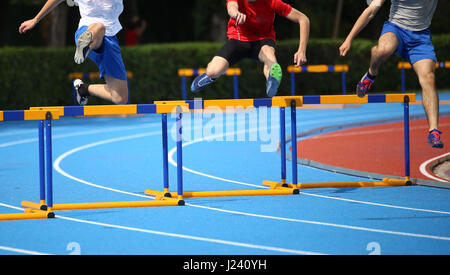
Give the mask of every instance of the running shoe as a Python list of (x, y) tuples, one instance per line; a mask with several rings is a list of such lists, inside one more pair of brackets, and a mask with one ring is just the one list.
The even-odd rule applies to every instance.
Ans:
[(213, 79), (209, 77), (206, 73), (203, 73), (203, 74), (196, 77), (192, 83), (191, 87), (191, 91), (195, 93), (196, 93), (200, 91), (212, 83), (216, 81), (216, 79), (213, 80)]
[(436, 129), (434, 129), (434, 130), (430, 131), (428, 137), (428, 143), (434, 148), (443, 148), (444, 146), (442, 140), (441, 142), (440, 134), (441, 136), (442, 132)]
[(373, 85), (374, 81), (368, 77), (368, 72), (365, 73), (367, 74), (365, 74), (357, 85), (356, 91), (358, 96), (360, 97), (364, 97), (371, 87)]
[(78, 79), (75, 79), (73, 83), (73, 85), (76, 91), (76, 96), (78, 104), (82, 106), (86, 105), (88, 102), (88, 97), (86, 96), (80, 96), (79, 89), (80, 89), (82, 84), (84, 84), (82, 80)]
[(88, 56), (90, 52), (91, 51), (90, 46), (92, 42), (92, 34), (90, 31), (86, 31), (80, 35), (77, 41), (76, 45), (76, 49), (75, 53), (74, 58), (75, 63), (80, 64), (84, 62)]
[(273, 97), (277, 94), (278, 88), (281, 82), (282, 76), (282, 71), (281, 66), (277, 63), (275, 63), (271, 66), (268, 79), (266, 85), (266, 92), (269, 97)]

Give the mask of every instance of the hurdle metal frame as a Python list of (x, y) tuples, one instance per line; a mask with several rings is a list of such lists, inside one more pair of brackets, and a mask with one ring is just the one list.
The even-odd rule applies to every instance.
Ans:
[[(412, 69), (412, 65), (408, 62), (407, 62), (401, 61), (403, 62), (399, 62), (397, 67), (401, 72), (401, 91), (404, 93), (406, 93), (406, 81), (405, 70), (410, 69)], [(441, 62), (436, 62), (436, 69), (442, 68), (449, 69), (450, 69), (450, 61), (443, 61)]]
[[(164, 206), (174, 206), (185, 205), (182, 197), (175, 199), (139, 201), (105, 202), (81, 203), (53, 204), (53, 173), (52, 150), (52, 120), (65, 116), (111, 115), (146, 114), (162, 114), (162, 117), (167, 119), (167, 113), (177, 113), (177, 121), (181, 119), (181, 113), (189, 111), (187, 104), (175, 104), (177, 105), (165, 104), (159, 106), (155, 104), (138, 104), (136, 105), (112, 105), (90, 106), (72, 106), (50, 107), (33, 107), (29, 110), (9, 111), (0, 111), (0, 121), (9, 121), (38, 120), (39, 168), (39, 182), (40, 202), (38, 203), (23, 200), (21, 204), (25, 209), (24, 213), (8, 214), (0, 214), (0, 220), (14, 220), (55, 218), (54, 211), (61, 210), (91, 209), (112, 208), (141, 207)], [(168, 174), (166, 165), (163, 172), (165, 176)], [(178, 179), (183, 178), (179, 174)], [(181, 186), (180, 182), (177, 186)]]
[[(184, 198), (203, 197), (290, 195), (300, 194), (300, 189), (313, 188), (358, 187), (397, 186), (410, 185), (409, 102), (415, 102), (415, 94), (387, 94), (377, 95), (371, 94), (361, 98), (354, 95), (324, 96), (289, 96), (260, 99), (202, 100), (200, 105), (197, 100), (177, 101), (158, 101), (153, 104), (121, 105), (45, 107), (35, 107), (22, 111), (0, 111), (0, 121), (29, 120), (38, 120), (39, 152), (40, 203), (23, 201), (21, 206), (26, 207), (24, 213), (10, 214), (0, 214), (0, 220), (46, 219), (55, 217), (54, 211), (63, 210), (112, 208), (165, 206), (176, 206), (185, 205)], [(53, 177), (51, 121), (64, 116), (111, 115), (126, 114), (157, 114), (162, 114), (163, 164), (163, 191), (145, 190), (145, 194), (155, 197), (155, 201), (139, 201), (105, 202), (58, 204), (53, 204)], [(297, 154), (298, 150), (296, 141), (297, 123), (297, 108), (305, 104), (344, 104), (347, 103), (404, 103), (404, 144), (405, 176), (404, 180), (386, 178), (381, 181), (360, 182), (298, 183)], [(197, 191), (184, 192), (183, 184), (182, 135), (182, 114), (186, 112), (231, 107), (241, 108), (280, 107), (281, 176), (281, 182), (263, 181), (262, 185), (270, 187), (269, 189), (245, 190)], [(176, 113), (177, 181), (177, 192), (169, 192), (167, 125), (167, 113)], [(286, 183), (286, 157), (285, 110), (286, 106), (290, 108), (291, 116), (292, 154), (292, 183)]]
[[(181, 78), (181, 90), (182, 94), (181, 95), (183, 100), (186, 100), (187, 98), (186, 77), (191, 77), (200, 75), (206, 72), (206, 68), (193, 69), (191, 68), (182, 68), (178, 70), (178, 74)], [(233, 78), (233, 93), (234, 99), (239, 99), (239, 89), (238, 84), (239, 82), (238, 78), (241, 74), (241, 69), (239, 68), (228, 68), (225, 73), (225, 75), (234, 77)]]
[[(73, 82), (77, 79), (87, 80), (100, 79), (100, 73), (98, 72), (83, 73), (79, 72), (73, 72), (68, 74), (68, 76), (72, 83), (72, 103), (73, 107), (78, 105), (76, 98), (76, 91)], [(128, 80), (133, 78), (133, 73), (127, 71), (127, 78)], [(128, 93), (130, 96), (129, 82), (128, 83)], [(127, 104), (131, 103), (130, 102), (130, 97), (129, 95)]]
[[(300, 194), (300, 189), (313, 188), (361, 187), (404, 186), (411, 185), (410, 174), (410, 149), (409, 126), (409, 102), (415, 102), (415, 94), (371, 94), (361, 98), (356, 95), (320, 96), (297, 96), (275, 97), (271, 99), (251, 99), (229, 100), (197, 100), (175, 101), (168, 101), (154, 102), (160, 104), (171, 104), (184, 103), (189, 104), (191, 109), (196, 108), (202, 110), (211, 108), (211, 110), (223, 109), (232, 106), (238, 106), (243, 108), (250, 107), (280, 107), (280, 113), (281, 174), (281, 182), (267, 181), (263, 181), (263, 185), (271, 188), (268, 190), (236, 190), (214, 191), (198, 191), (178, 193), (170, 193), (165, 185), (164, 191), (150, 190), (145, 190), (145, 194), (153, 196), (157, 199), (163, 199), (169, 197), (182, 196), (183, 198), (204, 197), (239, 196), (282, 195)], [(296, 109), (304, 104), (346, 104), (349, 103), (404, 103), (404, 145), (405, 179), (400, 179), (386, 178), (380, 181), (354, 182), (334, 182), (298, 183), (297, 158), (297, 154), (298, 150), (296, 140), (292, 139), (292, 183), (286, 183), (286, 146), (285, 123), (285, 108), (290, 106), (291, 118), (291, 136), (296, 138), (297, 126)], [(181, 154), (182, 147), (176, 150)]]
[(346, 81), (346, 74), (349, 69), (348, 65), (337, 64), (335, 65), (306, 65), (298, 67), (290, 64), (287, 68), (289, 74), (290, 72), (291, 88), (291, 95), (294, 96), (296, 95), (295, 74), (300, 73), (321, 73), (336, 72), (340, 72), (341, 76), (342, 94), (345, 95), (347, 94)]

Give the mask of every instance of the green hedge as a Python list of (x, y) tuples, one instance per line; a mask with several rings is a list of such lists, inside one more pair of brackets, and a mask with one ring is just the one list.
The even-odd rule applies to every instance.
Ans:
[[(81, 65), (76, 65), (73, 60), (74, 47), (60, 49), (23, 47), (25, 48), (0, 48), (0, 80), (2, 88), (0, 95), (0, 110), (25, 109), (31, 106), (56, 106), (72, 104), (71, 82), (67, 75), (72, 72), (97, 72), (97, 67), (90, 60)], [(181, 81), (177, 74), (178, 69), (183, 67), (204, 68), (223, 43), (202, 43), (152, 44), (122, 49), (126, 69), (134, 73), (130, 83), (131, 103), (151, 103), (156, 100), (173, 100), (181, 98)], [(341, 41), (313, 40), (309, 42), (307, 55), (309, 64), (347, 64), (351, 67), (347, 80), (348, 93), (353, 91), (356, 84), (367, 68), (370, 56), (370, 49), (377, 41), (356, 40), (346, 58), (339, 57), (338, 49)], [(341, 94), (341, 79), (338, 73), (304, 74), (296, 74), (297, 94)], [(240, 98), (265, 98), (265, 82), (262, 72), (262, 64), (246, 59), (235, 66), (242, 68), (242, 74), (239, 80)], [(395, 55), (383, 66), (374, 88), (375, 92), (392, 92), (400, 90), (400, 73), (396, 66), (401, 59)], [(298, 45), (298, 41), (280, 41), (277, 46), (277, 57), (284, 70), (284, 77), (278, 95), (290, 95), (290, 80), (285, 68), (292, 63), (294, 53)], [(232, 79), (225, 76), (199, 94), (188, 93), (188, 97), (200, 96), (206, 99), (217, 98), (233, 98)], [(434, 36), (433, 40), (439, 60), (450, 60), (450, 35)], [(436, 73), (438, 89), (450, 89), (449, 72), (442, 69)], [(407, 71), (407, 89), (417, 91), (419, 87), (417, 79), (412, 71)], [(109, 104), (111, 103), (92, 98), (89, 104)], [(192, 79), (188, 78), (187, 84), (189, 88)]]

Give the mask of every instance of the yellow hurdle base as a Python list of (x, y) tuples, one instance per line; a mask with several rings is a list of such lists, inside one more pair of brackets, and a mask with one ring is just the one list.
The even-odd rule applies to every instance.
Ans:
[(351, 187), (355, 188), (360, 187), (373, 187), (406, 186), (412, 183), (407, 179), (402, 180), (398, 179), (394, 179), (386, 178), (381, 181), (354, 182), (328, 182), (306, 183), (300, 183), (296, 184), (275, 182), (271, 181), (263, 181), (263, 186), (269, 186), (272, 190), (276, 190), (280, 188), (293, 188), (300, 189), (323, 188), (346, 188)]
[(26, 208), (24, 213), (0, 214), (0, 221), (24, 220), (43, 219), (47, 219), (54, 218), (55, 216), (53, 212), (41, 211), (36, 211), (28, 209), (27, 210)]
[[(299, 189), (290, 189), (284, 188), (282, 189), (272, 189), (250, 190), (236, 190), (214, 191), (204, 191), (184, 192), (182, 196), (185, 198), (204, 197), (215, 197), (238, 196), (258, 196), (281, 195), (288, 195), (299, 194)], [(168, 193), (152, 190), (145, 190), (145, 194), (156, 197), (156, 199), (160, 200), (164, 200), (169, 197), (175, 197), (179, 195), (176, 192)]]
[[(111, 202), (103, 202), (83, 203), (61, 204), (57, 204), (53, 205), (52, 210), (71, 210), (94, 209), (122, 208), (147, 207), (170, 206), (177, 206), (184, 205), (184, 200), (171, 199), (170, 200), (158, 201), (133, 201)], [(42, 209), (43, 205), (27, 201), (23, 201), (21, 206), (29, 207), (33, 209)]]

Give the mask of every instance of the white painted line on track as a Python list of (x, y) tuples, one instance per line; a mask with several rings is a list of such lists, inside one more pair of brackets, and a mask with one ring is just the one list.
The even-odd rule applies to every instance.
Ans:
[[(226, 210), (190, 204), (186, 204), (186, 205), (210, 210), (255, 217), (284, 221), (304, 223), (311, 224), (355, 230), (388, 234), (394, 235), (414, 237), (434, 239), (449, 241), (450, 237), (421, 234), (394, 231), (347, 225), (297, 219), (286, 218), (271, 216), (254, 214), (250, 213)], [(82, 146), (71, 150), (58, 157), (54, 166), (57, 171), (63, 175), (81, 183), (90, 185), (91, 186), (130, 195), (150, 198), (147, 196), (110, 188), (88, 182), (72, 176), (65, 172), (60, 168), (60, 164), (63, 159), (74, 153), (82, 150), (109, 143), (128, 140), (144, 136), (149, 134), (143, 134), (141, 135), (135, 135), (106, 140)], [(412, 208), (375, 203), (360, 201), (310, 194), (309, 194), (308, 195), (329, 199), (333, 199), (370, 205), (414, 211), (429, 212), (444, 214), (450, 214), (449, 212)], [(230, 180), (220, 178), (208, 175), (216, 179), (230, 182)], [(193, 141), (184, 145), (187, 146), (194, 143)], [(240, 184), (242, 182), (235, 181), (231, 182)], [(172, 158), (171, 163), (177, 165)], [(247, 185), (256, 186), (258, 185), (252, 185), (248, 183), (243, 183)], [(202, 139), (195, 142), (200, 142)], [(302, 192), (302, 194), (308, 194), (303, 192)]]
[(443, 182), (448, 182), (448, 181), (434, 176), (430, 174), (427, 170), (427, 166), (434, 161), (439, 160), (437, 159), (443, 158), (449, 155), (450, 155), (450, 152), (449, 152), (442, 155), (435, 157), (424, 162), (420, 165), (419, 169), (422, 174), (431, 179), (436, 181)]

